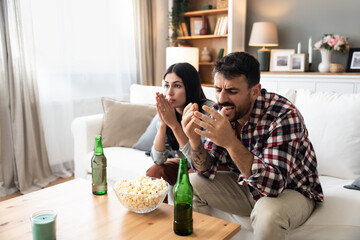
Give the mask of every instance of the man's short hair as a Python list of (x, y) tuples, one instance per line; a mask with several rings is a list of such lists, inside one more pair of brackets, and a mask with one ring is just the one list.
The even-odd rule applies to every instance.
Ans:
[(259, 83), (260, 77), (259, 62), (251, 55), (247, 53), (243, 52), (234, 52), (227, 55), (216, 62), (214, 66), (213, 73), (214, 77), (216, 73), (222, 74), (226, 79), (230, 80), (241, 75), (245, 75), (247, 79), (248, 87), (249, 89)]

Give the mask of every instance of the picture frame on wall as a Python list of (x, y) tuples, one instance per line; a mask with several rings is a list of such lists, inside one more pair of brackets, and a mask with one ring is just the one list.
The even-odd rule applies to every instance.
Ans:
[(200, 35), (200, 31), (202, 27), (202, 18), (200, 17), (191, 17), (190, 20), (190, 24), (191, 36), (193, 36)]
[(293, 54), (295, 54), (295, 49), (273, 49), (271, 50), (270, 61), (270, 71), (290, 71), (291, 62), (289, 61), (291, 60), (290, 56)]
[(350, 48), (349, 51), (346, 68), (346, 72), (360, 72), (360, 48)]
[(305, 70), (305, 55), (304, 53), (302, 54), (291, 54), (290, 57), (290, 71), (300, 72), (304, 72)]

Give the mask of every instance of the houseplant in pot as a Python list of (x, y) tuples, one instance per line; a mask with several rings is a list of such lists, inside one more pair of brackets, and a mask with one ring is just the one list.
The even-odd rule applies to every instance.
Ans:
[(182, 14), (187, 11), (188, 3), (190, 1), (186, 0), (174, 0), (173, 3), (172, 12), (171, 10), (170, 28), (172, 29), (171, 42), (173, 46), (176, 46), (177, 39), (179, 35), (179, 31), (180, 25), (183, 20)]

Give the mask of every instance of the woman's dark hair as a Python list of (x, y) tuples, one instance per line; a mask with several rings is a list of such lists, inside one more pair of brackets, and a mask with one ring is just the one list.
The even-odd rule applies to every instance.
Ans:
[[(180, 78), (181, 78), (185, 87), (186, 96), (186, 100), (185, 105), (192, 103), (197, 103), (200, 109), (205, 101), (207, 100), (205, 95), (201, 87), (201, 82), (199, 74), (195, 68), (191, 64), (187, 63), (178, 63), (170, 66), (166, 71), (164, 75), (163, 79), (165, 79), (166, 75), (170, 73), (174, 73)], [(179, 149), (179, 145), (171, 129), (167, 126), (166, 135), (172, 149), (177, 150)], [(180, 124), (182, 116), (175, 110), (177, 120)]]
[(215, 63), (213, 71), (213, 76), (217, 73), (222, 74), (225, 78), (230, 80), (241, 75), (245, 75), (247, 79), (248, 87), (249, 89), (259, 83), (260, 77), (259, 62), (251, 55), (247, 53), (243, 52), (234, 52), (227, 55), (219, 60)]

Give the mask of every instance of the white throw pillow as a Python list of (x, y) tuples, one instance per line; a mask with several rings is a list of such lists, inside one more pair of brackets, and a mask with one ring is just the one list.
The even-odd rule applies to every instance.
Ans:
[(281, 89), (275, 92), (282, 96), (286, 98), (291, 102), (293, 103), (295, 102), (296, 92), (294, 89)]
[(300, 111), (304, 118), (306, 126), (309, 132), (309, 138), (313, 144), (318, 161), (318, 171), (320, 175), (325, 175), (337, 177), (345, 179), (354, 179), (360, 176), (360, 94), (345, 94), (318, 92), (316, 93), (309, 90), (298, 90), (296, 95), (295, 104)]

